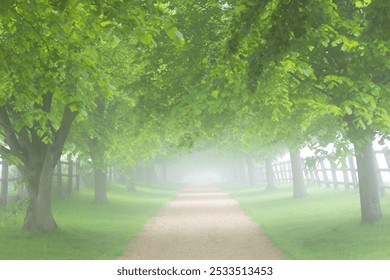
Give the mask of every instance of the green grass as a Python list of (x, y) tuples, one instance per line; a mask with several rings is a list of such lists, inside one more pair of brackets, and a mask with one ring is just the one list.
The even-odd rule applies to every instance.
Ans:
[(143, 229), (144, 223), (177, 194), (175, 188), (163, 188), (137, 187), (137, 192), (128, 192), (119, 186), (111, 186), (108, 195), (109, 203), (104, 205), (98, 205), (93, 202), (93, 191), (87, 190), (72, 194), (71, 198), (53, 203), (53, 214), (60, 228), (58, 232), (47, 234), (25, 232), (20, 229), (23, 218), (23, 213), (18, 214), (7, 221), (0, 229), (0, 259), (14, 259), (18, 260), (27, 259), (93, 260), (100, 259), (106, 260), (113, 259), (123, 254), (130, 239)]
[(352, 259), (365, 260), (390, 259), (390, 195), (388, 194), (382, 197), (382, 208), (384, 219), (372, 225), (360, 225), (360, 213), (359, 194), (355, 192), (336, 191), (322, 188), (309, 188), (309, 197), (302, 199), (292, 199), (292, 187), (282, 187), (270, 193), (259, 188), (229, 189), (230, 194), (239, 201), (242, 207), (251, 218), (260, 225), (262, 229), (273, 241), (290, 259), (337, 260)]

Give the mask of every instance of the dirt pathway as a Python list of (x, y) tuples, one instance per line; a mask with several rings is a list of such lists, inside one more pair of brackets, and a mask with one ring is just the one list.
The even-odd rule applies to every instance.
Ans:
[(283, 255), (270, 241), (267, 237), (263, 235), (257, 225), (246, 216), (236, 200), (232, 199), (228, 194), (214, 187), (187, 187), (181, 191), (175, 199), (171, 202), (154, 217), (149, 220), (144, 229), (136, 238), (131, 241), (125, 255), (118, 259), (138, 259), (183, 260), (202, 259), (227, 260), (246, 259), (250, 260), (261, 259), (284, 259)]

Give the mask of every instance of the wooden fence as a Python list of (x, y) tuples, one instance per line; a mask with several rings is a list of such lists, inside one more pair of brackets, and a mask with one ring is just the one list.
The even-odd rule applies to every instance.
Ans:
[[(339, 168), (333, 165), (328, 161), (323, 161), (318, 164), (314, 168), (310, 168), (305, 164), (305, 160), (302, 160), (302, 166), (304, 173), (304, 177), (307, 183), (319, 186), (331, 187), (332, 186), (336, 189), (340, 187), (344, 187), (347, 190), (358, 188), (358, 178), (356, 161), (355, 157), (347, 157), (345, 168)], [(380, 188), (390, 188), (390, 154), (388, 150), (375, 151), (377, 161), (376, 168), (379, 180)], [(292, 178), (291, 165), (289, 161), (281, 161), (273, 164), (275, 179), (277, 184), (290, 183), (292, 182)]]
[[(58, 199), (62, 199), (73, 191), (80, 191), (80, 160), (74, 161), (61, 161), (56, 165), (53, 179), (53, 183), (55, 187), (54, 194)], [(11, 191), (16, 198), (16, 199), (20, 199), (26, 196), (25, 186), (24, 186), (20, 172), (15, 166), (9, 166), (7, 160), (0, 160), (1, 168), (1, 173), (0, 208), (8, 208), (8, 201), (10, 197)], [(11, 185), (13, 185), (12, 187), (16, 187), (16, 192), (14, 188), (10, 189)]]

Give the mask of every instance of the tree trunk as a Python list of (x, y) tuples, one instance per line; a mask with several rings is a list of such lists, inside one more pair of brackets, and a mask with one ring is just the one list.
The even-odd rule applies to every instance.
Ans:
[(145, 167), (146, 184), (147, 183), (148, 185), (152, 185), (157, 182), (157, 178), (156, 171), (154, 165), (155, 164), (151, 164)]
[(112, 166), (107, 166), (106, 171), (106, 175), (107, 179), (106, 177), (107, 184), (112, 184), (114, 182), (113, 177), (113, 170)]
[(1, 198), (0, 203), (0, 207), (4, 209), (6, 209), (8, 206), (8, 174), (9, 168), (7, 159), (3, 159), (2, 162), (1, 182), (1, 192), (0, 196)]
[(107, 182), (107, 178), (105, 169), (98, 168), (94, 168), (94, 174), (95, 194), (95, 202), (99, 204), (102, 204), (107, 203), (107, 193), (106, 188)]
[(379, 194), (377, 173), (375, 167), (375, 162), (376, 158), (372, 147), (372, 143), (369, 143), (362, 147), (355, 144), (355, 149), (357, 166), (358, 174), (359, 186), (361, 209), (361, 213), (362, 217), (361, 220), (362, 224), (372, 223), (382, 218), (382, 214), (380, 202), (380, 198)]
[(266, 189), (269, 190), (275, 189), (275, 176), (272, 164), (272, 159), (268, 157), (265, 161), (265, 165), (266, 181)]
[(246, 159), (247, 166), (249, 178), (249, 182), (251, 186), (254, 186), (256, 184), (255, 171), (255, 166), (254, 159), (250, 156), (249, 155)]
[(51, 204), (51, 191), (52, 177), (54, 173), (54, 162), (51, 155), (50, 155), (37, 165), (31, 165), (23, 168), (23, 174), (25, 178), (28, 178), (28, 206), (24, 221), (23, 229), (31, 231), (51, 232), (57, 230), (57, 225), (52, 215)]
[(132, 192), (136, 191), (135, 184), (135, 173), (134, 168), (131, 168), (130, 173), (131, 173), (130, 176), (131, 177), (125, 176), (126, 180), (126, 183), (127, 191)]
[(167, 167), (165, 162), (164, 161), (161, 165), (161, 181), (163, 182), (167, 182)]
[(239, 178), (239, 183), (244, 184), (248, 183), (248, 179), (245, 168), (246, 166), (242, 160), (238, 160), (237, 163)]
[(57, 195), (59, 200), (62, 200), (63, 198), (63, 192), (62, 175), (62, 167), (61, 160), (59, 160), (57, 164)]
[(299, 152), (291, 151), (290, 152), (290, 156), (292, 173), (293, 181), (293, 197), (296, 198), (301, 198), (306, 196), (307, 194), (305, 186), (301, 158)]
[(90, 140), (90, 151), (92, 163), (94, 167), (94, 180), (95, 198), (95, 202), (99, 204), (103, 204), (107, 202), (107, 188), (106, 190), (107, 182), (107, 178), (105, 160), (105, 151), (104, 144), (100, 143), (98, 139), (95, 138)]

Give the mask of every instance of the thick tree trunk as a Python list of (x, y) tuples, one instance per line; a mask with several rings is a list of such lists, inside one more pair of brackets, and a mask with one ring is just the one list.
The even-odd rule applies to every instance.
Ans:
[[(71, 104), (67, 104), (64, 108), (63, 114), (59, 128), (56, 130), (51, 122), (47, 119), (47, 124), (52, 133), (52, 142), (49, 144), (37, 133), (41, 127), (41, 123), (37, 121), (33, 122), (32, 127), (25, 126), (20, 129), (15, 129), (11, 120), (15, 119), (19, 117), (19, 113), (15, 111), (13, 107), (7, 104), (0, 106), (0, 121), (5, 137), (4, 141), (8, 148), (1, 144), (0, 147), (5, 148), (6, 152), (18, 158), (22, 164), (18, 167), (23, 176), (27, 181), (28, 195), (28, 206), (25, 217), (23, 228), (26, 230), (30, 230), (48, 232), (56, 230), (57, 226), (53, 218), (51, 208), (51, 201), (52, 177), (54, 173), (55, 163), (60, 159), (66, 139), (69, 133), (72, 124), (79, 111), (70, 109)], [(42, 112), (51, 113), (52, 107), (52, 101), (54, 94), (51, 92), (47, 92), (39, 103), (34, 103), (34, 108), (44, 110)]]
[(90, 140), (90, 151), (92, 163), (94, 167), (94, 180), (95, 198), (95, 202), (99, 204), (103, 204), (107, 202), (107, 177), (105, 161), (105, 149), (102, 143), (100, 143), (97, 138)]
[(272, 164), (272, 159), (270, 158), (266, 158), (265, 163), (266, 182), (266, 188), (267, 190), (271, 190), (275, 189), (275, 176)]
[(291, 151), (290, 152), (290, 156), (292, 172), (293, 182), (293, 197), (296, 198), (301, 198), (306, 196), (307, 194), (305, 186), (301, 158), (299, 152)]
[(23, 229), (31, 231), (51, 232), (57, 230), (57, 225), (52, 215), (51, 202), (52, 177), (54, 173), (54, 167), (53, 160), (49, 159), (45, 159), (41, 167), (32, 165), (28, 168), (24, 167), (24, 177), (28, 179), (28, 206), (24, 221)]
[(379, 194), (377, 173), (375, 167), (375, 162), (376, 158), (371, 143), (369, 143), (362, 147), (355, 144), (355, 149), (357, 166), (358, 174), (359, 186), (361, 209), (361, 213), (362, 217), (361, 220), (362, 224), (372, 223), (382, 218), (382, 214), (380, 202), (380, 198)]
[(95, 202), (99, 204), (102, 204), (107, 203), (107, 189), (106, 191), (107, 179), (106, 172), (104, 169), (98, 168), (94, 168), (94, 174), (95, 194)]

